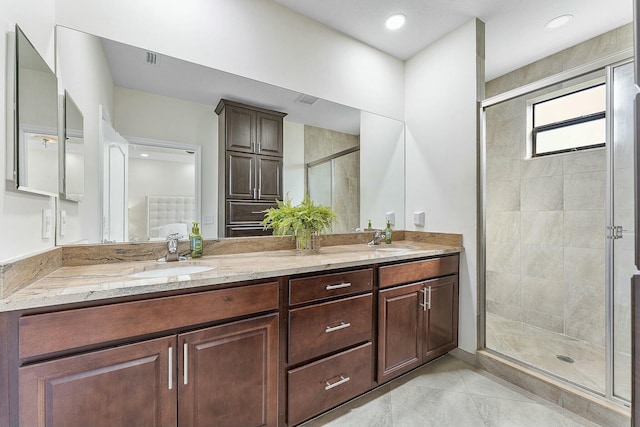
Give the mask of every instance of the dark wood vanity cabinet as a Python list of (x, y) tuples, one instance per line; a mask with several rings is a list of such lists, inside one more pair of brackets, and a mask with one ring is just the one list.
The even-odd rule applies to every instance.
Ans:
[(378, 318), (378, 358), (377, 381), (382, 383), (440, 356), (457, 347), (458, 311), (458, 255), (381, 267), (379, 271)]
[(298, 424), (322, 412), (340, 404), (370, 389), (373, 384), (373, 272), (371, 268), (359, 270), (314, 276), (291, 280), (289, 286), (287, 384), (288, 388), (287, 423), (291, 426)]
[(240, 220), (234, 217), (230, 211), (226, 210), (231, 202), (240, 201), (247, 203), (272, 202), (283, 197), (283, 118), (286, 114), (234, 102), (222, 99), (215, 110), (219, 117), (219, 154), (220, 162), (219, 184), (220, 203), (219, 228), (226, 237), (265, 235), (259, 222), (265, 217), (261, 214), (257, 221)]
[[(279, 342), (278, 283), (257, 285), (59, 312), (24, 317), (20, 330), (20, 353), (25, 357), (34, 357), (45, 360), (25, 364), (18, 369), (19, 397), (19, 425), (104, 426), (240, 426), (253, 427), (278, 425), (278, 348)], [(70, 352), (76, 347), (96, 341), (86, 330), (87, 318), (100, 319), (104, 314), (113, 321), (97, 328), (96, 335), (104, 340), (109, 333), (112, 338), (131, 338), (140, 342), (112, 347), (105, 341), (105, 349), (86, 352), (50, 360), (41, 352), (56, 351)], [(87, 336), (43, 348), (32, 344), (30, 337), (35, 334), (42, 337), (75, 334)], [(146, 330), (148, 334), (165, 328), (187, 330), (158, 338), (139, 340), (138, 331)], [(257, 310), (273, 312), (225, 322), (227, 316), (245, 316)], [(207, 318), (211, 321), (222, 321), (212, 326), (190, 330)], [(117, 327), (133, 320), (137, 319), (135, 328)], [(174, 307), (170, 312), (164, 307)]]

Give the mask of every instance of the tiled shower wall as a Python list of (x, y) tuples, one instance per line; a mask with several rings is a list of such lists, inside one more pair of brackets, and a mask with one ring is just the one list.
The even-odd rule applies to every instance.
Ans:
[[(606, 154), (604, 148), (525, 160), (526, 97), (522, 97), (491, 107), (487, 111), (486, 191), (487, 199), (486, 237), (487, 241), (486, 311), (600, 345), (605, 344), (605, 226)], [(490, 97), (625, 49), (632, 47), (632, 27), (627, 25), (529, 65), (487, 83), (486, 94)]]
[[(359, 151), (337, 159), (335, 163), (333, 197), (333, 207), (337, 214), (333, 229), (333, 233), (340, 233), (353, 232), (355, 228), (359, 227), (360, 206), (359, 202), (360, 188), (360, 158)], [(359, 136), (317, 127), (305, 125), (304, 130), (304, 159), (305, 163), (321, 159), (350, 148), (359, 146)]]

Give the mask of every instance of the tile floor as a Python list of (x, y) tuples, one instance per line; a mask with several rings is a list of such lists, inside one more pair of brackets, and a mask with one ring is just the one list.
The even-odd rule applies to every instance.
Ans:
[[(509, 320), (493, 314), (487, 313), (486, 344), (488, 348), (537, 368), (551, 373), (601, 394), (605, 394), (605, 351), (603, 347), (579, 340), (560, 334), (548, 331), (515, 321)], [(616, 372), (614, 387), (618, 396), (629, 399), (631, 394), (631, 369), (630, 358), (624, 355), (616, 354), (615, 362)], [(558, 359), (556, 355), (565, 355), (573, 359), (573, 363), (564, 362)]]
[(321, 426), (340, 427), (522, 427), (576, 427), (583, 426), (596, 427), (597, 425), (494, 376), (447, 355), (423, 367), (385, 385), (374, 391), (306, 423), (303, 427), (317, 427)]

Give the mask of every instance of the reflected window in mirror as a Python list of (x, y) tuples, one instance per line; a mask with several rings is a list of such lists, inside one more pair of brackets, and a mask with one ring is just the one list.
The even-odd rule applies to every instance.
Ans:
[(63, 145), (64, 158), (63, 166), (64, 170), (63, 175), (63, 187), (62, 196), (67, 200), (78, 201), (82, 201), (84, 197), (85, 152), (84, 137), (84, 118), (78, 107), (68, 92), (65, 91), (64, 104), (64, 131), (65, 139)]
[(50, 68), (18, 26), (16, 26), (16, 46), (15, 101), (16, 105), (15, 124), (15, 147), (16, 187), (20, 190), (49, 195), (58, 195), (59, 144), (58, 139), (58, 95), (57, 78)]

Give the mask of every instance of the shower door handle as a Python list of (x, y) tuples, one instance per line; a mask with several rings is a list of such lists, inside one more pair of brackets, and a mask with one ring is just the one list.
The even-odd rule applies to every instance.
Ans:
[(622, 226), (611, 226), (607, 227), (607, 237), (608, 239), (612, 239), (614, 240), (623, 238), (623, 231), (627, 231), (628, 230), (624, 230)]

